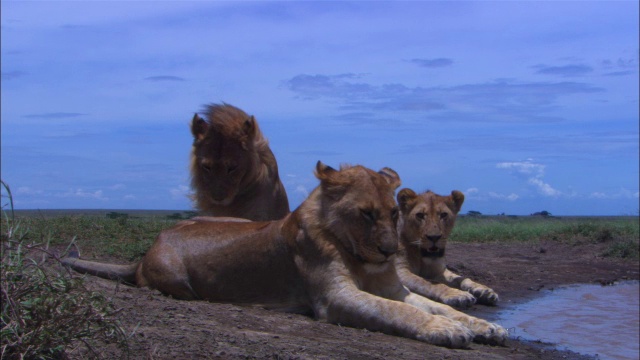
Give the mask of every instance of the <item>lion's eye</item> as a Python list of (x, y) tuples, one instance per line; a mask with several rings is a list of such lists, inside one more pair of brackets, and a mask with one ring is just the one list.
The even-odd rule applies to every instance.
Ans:
[(201, 167), (205, 172), (210, 173), (212, 170), (211, 166), (207, 164), (202, 164)]
[(234, 172), (238, 167), (237, 165), (233, 164), (232, 165), (228, 165), (227, 168), (227, 173), (229, 174)]
[(420, 220), (424, 220), (426, 216), (426, 214), (421, 212), (420, 212), (416, 214), (416, 217)]
[(443, 221), (444, 220), (448, 217), (448, 214), (445, 212), (441, 213), (440, 212), (440, 217)]
[(376, 217), (375, 215), (372, 211), (368, 210), (361, 210), (361, 214), (364, 219), (369, 222), (372, 223), (376, 222)]

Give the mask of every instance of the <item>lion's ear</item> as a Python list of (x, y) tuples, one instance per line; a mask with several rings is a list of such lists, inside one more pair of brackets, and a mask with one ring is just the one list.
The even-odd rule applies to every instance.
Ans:
[(255, 118), (252, 114), (248, 119), (246, 119), (243, 125), (243, 130), (247, 137), (252, 140), (254, 138), (256, 131), (256, 122)]
[(242, 126), (243, 136), (241, 137), (241, 141), (242, 147), (247, 151), (250, 147), (250, 146), (254, 141), (257, 130), (257, 123), (254, 116), (252, 115), (245, 120)]
[(328, 198), (338, 199), (342, 196), (347, 188), (346, 184), (340, 176), (340, 171), (336, 170), (331, 167), (324, 164), (320, 161), (317, 162), (315, 174), (317, 178), (321, 181), (321, 186), (323, 191), (323, 195), (330, 197)]
[(191, 125), (191, 131), (194, 137), (194, 140), (198, 141), (203, 139), (206, 135), (209, 126), (205, 120), (200, 117), (197, 113), (195, 113), (192, 120)]
[(388, 183), (392, 186), (394, 190), (398, 188), (401, 184), (401, 181), (399, 176), (394, 170), (387, 167), (386, 167), (382, 169), (378, 172), (378, 173), (384, 176)]
[(457, 214), (460, 211), (465, 198), (464, 194), (461, 192), (457, 190), (453, 190), (451, 193), (451, 197), (453, 200), (455, 208), (454, 209)]
[(408, 188), (404, 188), (398, 193), (397, 197), (397, 201), (400, 207), (400, 210), (404, 213), (408, 213), (413, 204), (414, 200), (417, 198), (417, 194), (412, 190)]

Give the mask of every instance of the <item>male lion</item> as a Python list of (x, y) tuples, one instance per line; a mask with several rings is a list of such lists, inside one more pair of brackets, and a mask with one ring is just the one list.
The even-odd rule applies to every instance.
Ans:
[(109, 278), (120, 278), (140, 286), (148, 286), (179, 299), (199, 299), (240, 304), (254, 304), (281, 310), (311, 310), (317, 319), (337, 324), (383, 332), (450, 347), (467, 347), (471, 340), (503, 343), (507, 336), (506, 330), (500, 326), (459, 312), (446, 305), (435, 302), (407, 290), (398, 279), (393, 260), (398, 244), (396, 225), (398, 212), (393, 193), (401, 181), (392, 169), (384, 168), (379, 173), (358, 165), (337, 170), (318, 162), (315, 174), (321, 183), (298, 208), (281, 220), (268, 222), (237, 222), (186, 220), (162, 232), (142, 260), (132, 265), (113, 265), (66, 258), (64, 262), (78, 271)]
[(266, 138), (262, 134), (254, 117), (235, 107), (227, 104), (212, 104), (205, 107), (206, 121), (196, 113), (192, 120), (191, 129), (194, 139), (191, 156), (191, 185), (195, 192), (193, 196), (197, 208), (209, 215), (244, 218), (256, 221), (277, 220), (289, 213), (289, 206), (286, 192), (279, 177), (277, 163)]
[(396, 265), (401, 282), (412, 291), (432, 299), (452, 306), (467, 307), (475, 303), (477, 299), (480, 304), (495, 305), (498, 301), (499, 297), (493, 290), (486, 286), (479, 284), (452, 272), (446, 268), (445, 255), (446, 242), (454, 226), (457, 215), (464, 201), (464, 194), (454, 189), (449, 196), (441, 196), (429, 191), (418, 195), (412, 189), (403, 189), (397, 194), (397, 199), (401, 212), (398, 228), (400, 241), (400, 247), (396, 260)]

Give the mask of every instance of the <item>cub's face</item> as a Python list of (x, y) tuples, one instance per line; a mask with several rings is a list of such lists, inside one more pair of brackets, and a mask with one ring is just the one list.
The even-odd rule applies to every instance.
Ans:
[(252, 164), (252, 155), (247, 134), (242, 130), (229, 134), (222, 133), (213, 128), (197, 116), (193, 119), (192, 130), (194, 137), (194, 142), (192, 152), (192, 178), (193, 184), (198, 190), (198, 196), (208, 196), (211, 203), (224, 206), (231, 203), (241, 188), (241, 184)]
[(418, 248), (422, 257), (437, 258), (445, 256), (446, 242), (453, 228), (458, 213), (464, 201), (464, 195), (459, 191), (455, 190), (448, 196), (441, 196), (429, 191), (418, 195), (412, 189), (402, 189), (398, 194), (397, 198), (401, 211), (402, 222), (399, 230), (402, 238), (409, 251)]
[(400, 179), (395, 171), (385, 168), (379, 172), (375, 172), (362, 166), (344, 167), (339, 171), (318, 162), (316, 176), (321, 180), (322, 198), (322, 214), (324, 222), (330, 231), (354, 257), (366, 263), (382, 264), (387, 262), (391, 256), (397, 252), (398, 246), (397, 233), (395, 229), (399, 213), (394, 198), (395, 189), (400, 185)]

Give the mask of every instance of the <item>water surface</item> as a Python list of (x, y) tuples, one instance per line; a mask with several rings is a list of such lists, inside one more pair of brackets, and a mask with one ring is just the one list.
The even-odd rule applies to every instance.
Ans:
[(561, 348), (588, 355), (596, 355), (601, 359), (640, 359), (640, 317), (639, 282), (624, 282), (611, 286), (589, 285), (577, 285), (546, 292), (543, 296), (526, 303), (512, 307), (499, 313), (499, 323), (510, 330), (511, 336), (529, 340), (537, 340), (554, 344)]

